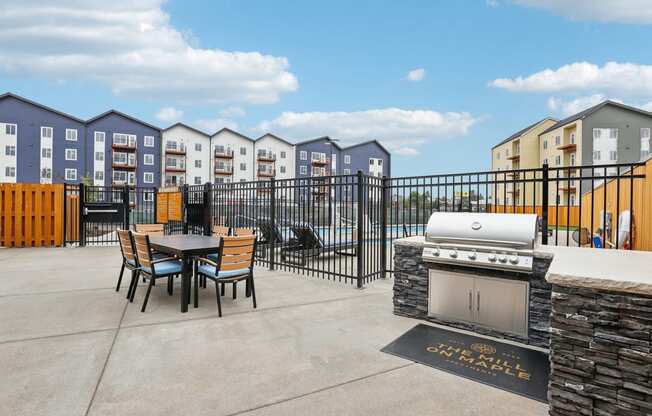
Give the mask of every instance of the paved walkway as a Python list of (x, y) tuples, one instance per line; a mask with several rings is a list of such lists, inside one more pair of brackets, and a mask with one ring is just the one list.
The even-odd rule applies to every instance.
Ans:
[(230, 300), (230, 288), (223, 303), (224, 316), (218, 319), (213, 286), (201, 291), (200, 307), (185, 314), (179, 313), (179, 283), (172, 298), (166, 294), (164, 283), (154, 288), (145, 314), (139, 312), (145, 289), (139, 286), (134, 304), (125, 302), (126, 283), (119, 294), (114, 291), (119, 263), (118, 248), (111, 247), (47, 249), (0, 249), (0, 415), (13, 415), (313, 415), (546, 415), (546, 405), (380, 352), (381, 348), (417, 323), (391, 314), (391, 280), (374, 282), (361, 291), (344, 284), (280, 272), (256, 271), (256, 285), (260, 308), (254, 311), (241, 286), (237, 301)]

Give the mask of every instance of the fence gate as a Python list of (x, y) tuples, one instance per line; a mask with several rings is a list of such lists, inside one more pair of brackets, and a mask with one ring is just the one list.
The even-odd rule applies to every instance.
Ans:
[(116, 230), (128, 228), (129, 193), (128, 188), (123, 187), (101, 186), (85, 186), (81, 183), (80, 188), (80, 245), (93, 244), (113, 243), (118, 241)]
[(211, 209), (212, 193), (212, 188), (210, 183), (204, 185), (190, 186), (184, 185), (183, 192), (184, 204), (186, 221), (184, 223), (184, 233), (211, 235), (212, 231), (212, 213)]

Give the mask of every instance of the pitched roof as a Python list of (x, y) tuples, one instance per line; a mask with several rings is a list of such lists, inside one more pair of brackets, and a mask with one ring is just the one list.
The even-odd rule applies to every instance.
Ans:
[(165, 131), (169, 130), (175, 127), (183, 127), (193, 131), (199, 134), (206, 136), (206, 137), (210, 137), (210, 135), (200, 130), (181, 122), (178, 122), (162, 130)]
[(329, 142), (339, 150), (343, 149), (337, 144), (337, 142), (332, 139), (328, 136), (322, 136), (316, 138), (298, 142), (294, 145), (302, 145), (311, 143), (324, 140)]
[(345, 150), (369, 144), (375, 144), (383, 151), (390, 156), (390, 152), (377, 140), (373, 139), (374, 140), (370, 140), (360, 143), (356, 144), (342, 148), (342, 150)]
[(211, 137), (213, 137), (222, 132), (223, 131), (227, 131), (240, 137), (253, 142), (255, 140), (251, 138), (233, 130), (227, 127), (223, 127), (223, 128), (214, 133)]
[(594, 106), (575, 114), (568, 117), (558, 122), (552, 126), (539, 134), (542, 135), (560, 127), (577, 120), (586, 118), (602, 108), (608, 105), (617, 107), (626, 110), (633, 111), (646, 116), (652, 117), (652, 113), (646, 111), (641, 109), (616, 102), (610, 100), (606, 100)]
[(116, 114), (123, 117), (140, 124), (144, 125), (153, 129), (161, 131), (162, 130), (158, 127), (138, 119), (134, 117), (121, 112), (114, 109), (111, 109), (107, 111), (92, 118), (87, 120), (86, 123), (91, 123), (97, 120), (105, 117), (111, 114)]
[(294, 144), (282, 138), (271, 133), (266, 133), (257, 138), (256, 141), (260, 140), (266, 136), (269, 136), (285, 143), (291, 146), (294, 146)]
[(59, 115), (81, 123), (85, 123), (85, 121), (69, 114), (59, 111), (47, 106), (17, 95), (9, 92), (0, 95), (0, 100), (6, 98), (13, 98), (24, 102), (31, 105), (38, 107), (42, 109)]
[(547, 120), (557, 121), (557, 120), (551, 117), (546, 117), (542, 119), (530, 125), (529, 125), (523, 129), (518, 131), (502, 141), (492, 147), (492, 149), (509, 142), (514, 139), (523, 135), (527, 132), (539, 125)]

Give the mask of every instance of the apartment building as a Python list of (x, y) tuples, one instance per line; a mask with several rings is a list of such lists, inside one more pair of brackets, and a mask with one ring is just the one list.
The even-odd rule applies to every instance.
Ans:
[(289, 179), (294, 177), (295, 173), (295, 156), (294, 145), (286, 140), (270, 133), (266, 133), (255, 140), (256, 166), (256, 175), (257, 179), (262, 180), (272, 177), (279, 179)]
[(17, 183), (77, 183), (85, 173), (84, 163), (85, 135), (86, 127), (84, 121), (75, 117), (11, 93), (0, 94), (0, 182)]
[(162, 185), (166, 187), (181, 186), (185, 184), (198, 185), (213, 181), (213, 176), (210, 169), (211, 165), (211, 135), (182, 123), (176, 123), (162, 131), (162, 158), (161, 163), (163, 180)]
[(211, 136), (211, 153), (213, 180), (216, 183), (243, 182), (255, 180), (255, 165), (254, 140), (242, 134), (225, 127), (220, 130)]
[[(611, 101), (605, 101), (597, 105), (559, 121), (542, 132), (539, 137), (540, 164), (548, 163), (551, 168), (568, 168), (579, 165), (606, 165), (635, 162), (647, 157), (650, 152), (650, 132), (652, 128), (652, 113), (633, 107)], [(579, 204), (580, 193), (590, 190), (591, 182), (586, 180), (578, 187), (578, 181), (571, 178), (579, 176), (580, 172), (576, 169), (563, 169), (553, 171), (552, 176), (561, 178), (558, 188), (554, 182), (549, 192), (549, 204), (572, 205)], [(595, 175), (611, 174), (616, 172), (616, 167), (602, 169), (594, 169)], [(587, 170), (581, 175), (590, 175), (591, 171)]]
[(92, 182), (94, 186), (123, 185), (150, 187), (158, 187), (161, 183), (161, 130), (157, 127), (115, 110), (110, 110), (86, 121), (86, 171), (92, 174)]
[[(539, 134), (556, 124), (558, 120), (550, 117), (546, 117), (516, 132), (499, 143), (492, 148), (492, 171), (502, 171), (506, 173), (496, 175), (496, 180), (500, 181), (519, 180), (518, 174), (511, 170), (540, 168)], [(529, 184), (497, 184), (492, 191), (496, 205), (524, 204), (532, 206), (534, 197), (533, 184)]]

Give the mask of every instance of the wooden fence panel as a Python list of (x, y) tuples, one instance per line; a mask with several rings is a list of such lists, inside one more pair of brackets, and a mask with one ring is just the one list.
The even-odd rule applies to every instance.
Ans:
[(64, 184), (0, 184), (0, 205), (1, 209), (0, 216), (0, 245), (7, 247), (60, 246), (63, 242), (63, 206)]
[[(579, 223), (580, 212), (578, 206), (558, 206), (549, 206), (548, 213), (548, 226), (551, 227), (557, 226), (562, 227), (577, 227)], [(523, 206), (508, 206), (500, 205), (496, 206), (488, 205), (488, 212), (497, 213), (535, 214), (542, 217), (542, 207), (529, 205)]]
[(79, 200), (79, 195), (66, 195), (66, 217), (65, 238), (69, 241), (79, 241), (79, 217), (80, 213)]
[(157, 195), (157, 223), (167, 223), (170, 221), (183, 221), (182, 196), (182, 192), (159, 192)]

